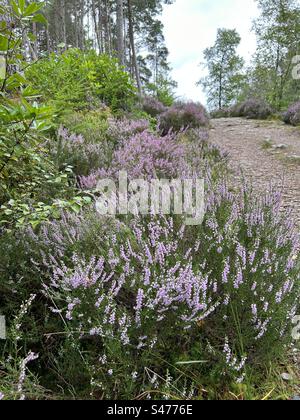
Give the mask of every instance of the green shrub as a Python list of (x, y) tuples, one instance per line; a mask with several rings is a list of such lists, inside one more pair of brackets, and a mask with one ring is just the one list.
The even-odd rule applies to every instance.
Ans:
[(78, 110), (88, 108), (99, 107), (99, 102), (103, 102), (115, 111), (130, 108), (135, 97), (135, 90), (128, 74), (119, 67), (118, 61), (105, 55), (99, 55), (94, 51), (83, 52), (77, 49), (71, 49), (59, 55), (53, 53), (47, 58), (41, 60), (27, 70), (27, 76), (33, 87), (39, 92), (43, 92), (43, 101), (48, 101), (54, 104), (59, 111), (64, 111), (70, 109)]
[(108, 127), (108, 121), (112, 116), (110, 109), (103, 106), (101, 108), (93, 110), (86, 111), (71, 112), (66, 114), (60, 119), (61, 125), (68, 129), (74, 134), (81, 135), (85, 138), (87, 142), (92, 143), (102, 143), (105, 139)]
[[(1, 74), (0, 125), (0, 228), (5, 229), (23, 226), (27, 223), (38, 224), (41, 220), (45, 220), (60, 208), (77, 205), (80, 200), (75, 198), (68, 204), (67, 199), (72, 195), (71, 176), (69, 168), (62, 172), (58, 170), (45, 147), (45, 135), (51, 126), (51, 120), (53, 116), (53, 108), (46, 106), (39, 106), (36, 102), (36, 94), (28, 85), (28, 81), (20, 70), (27, 66), (26, 58), (22, 49), (24, 32), (30, 37), (30, 31), (33, 22), (45, 22), (43, 16), (38, 13), (43, 4), (34, 2), (25, 2), (21, 0), (16, 2), (10, 1), (1, 7), (1, 12), (11, 24), (7, 25), (4, 20), (1, 25), (1, 53), (9, 58), (9, 64)], [(57, 201), (59, 194), (63, 194), (66, 200)], [(34, 65), (30, 68), (34, 72)]]

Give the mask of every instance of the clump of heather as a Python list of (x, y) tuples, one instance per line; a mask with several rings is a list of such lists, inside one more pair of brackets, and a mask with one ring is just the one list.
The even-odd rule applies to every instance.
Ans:
[(295, 126), (300, 125), (300, 102), (297, 102), (289, 107), (285, 114), (283, 115), (283, 119), (286, 124), (290, 124)]
[(175, 137), (171, 135), (163, 137), (145, 131), (134, 136), (120, 149), (114, 154), (113, 170), (117, 172), (121, 170), (127, 170), (129, 177), (136, 178), (141, 177), (152, 178), (156, 177), (161, 178), (168, 178), (177, 177), (180, 173), (184, 173), (187, 169), (185, 163), (185, 146), (177, 142)]
[(108, 127), (102, 137), (101, 142), (93, 142), (86, 131), (85, 135), (72, 133), (67, 129), (61, 126), (58, 131), (58, 139), (57, 146), (55, 150), (56, 160), (60, 166), (64, 166), (68, 165), (73, 167), (75, 174), (79, 176), (87, 176), (92, 172), (100, 168), (106, 168), (110, 166), (114, 151), (123, 145), (134, 135), (140, 134), (149, 129), (149, 121), (145, 120), (132, 120), (126, 119), (118, 120), (114, 118), (108, 118)]
[(233, 348), (242, 356), (246, 356), (251, 360), (250, 365), (255, 368), (263, 360), (269, 360), (275, 355), (282, 354), (285, 344), (291, 342), (291, 327), (299, 302), (299, 235), (293, 225), (290, 215), (281, 212), (281, 195), (273, 192), (258, 198), (247, 188), (238, 196), (233, 195), (223, 184), (217, 192), (211, 193), (207, 198), (207, 213), (205, 222), (198, 233), (201, 243), (199, 255), (195, 257), (205, 272), (210, 272), (209, 278), (216, 280), (216, 288), (222, 302), (214, 315), (208, 322), (208, 326), (213, 332), (211, 342), (220, 334), (225, 332)]
[[(119, 398), (131, 396), (146, 389), (144, 373), (146, 368), (161, 378), (169, 366), (182, 361), (181, 371), (199, 381), (203, 376), (216, 371), (224, 381), (243, 382), (248, 370), (260, 370), (263, 363), (283, 353), (285, 346), (291, 343), (292, 320), (299, 304), (299, 235), (295, 232), (290, 218), (280, 212), (280, 195), (273, 192), (257, 199), (247, 188), (239, 194), (232, 194), (224, 184), (207, 194), (205, 222), (197, 228), (184, 227), (172, 218), (154, 218), (131, 223), (127, 236), (106, 234), (106, 251), (86, 256), (75, 253), (66, 261), (55, 257), (46, 265), (52, 269), (52, 281), (45, 283), (45, 294), (55, 303), (54, 312), (59, 312), (82, 345), (92, 339), (97, 343), (97, 352), (92, 354), (95, 375), (101, 379), (101, 389), (104, 397)], [(189, 367), (188, 360), (206, 360), (206, 365)], [(193, 390), (197, 397), (197, 384)], [(171, 374), (176, 376), (176, 369)]]
[(259, 119), (263, 120), (266, 119), (272, 115), (272, 108), (264, 101), (260, 99), (255, 98), (251, 98), (230, 108), (230, 116), (235, 117), (243, 117), (251, 119)]
[(67, 129), (61, 126), (58, 131), (58, 139), (55, 150), (56, 160), (61, 167), (68, 165), (72, 167), (76, 175), (87, 175), (92, 170), (100, 167), (101, 166), (107, 166), (110, 162), (113, 151), (113, 144), (106, 140), (104, 140), (100, 143), (95, 143), (91, 142), (83, 136), (72, 133)]
[(63, 316), (70, 329), (84, 342), (89, 337), (94, 339), (98, 350), (94, 357), (95, 371), (101, 379), (104, 397), (124, 397), (130, 388), (133, 395), (142, 386), (145, 367), (156, 367), (158, 360), (170, 360), (170, 351), (177, 347), (181, 351), (187, 345), (198, 329), (197, 325), (212, 314), (219, 305), (218, 298), (214, 291), (214, 282), (209, 281), (208, 275), (193, 267), (192, 248), (182, 253), (181, 246), (184, 235), (184, 229), (177, 230), (173, 224), (172, 219), (166, 220), (151, 220), (145, 225), (141, 223), (135, 223), (131, 226), (132, 232), (130, 238), (118, 241), (115, 236), (106, 238), (111, 247), (108, 255), (88, 258), (81, 258), (74, 254), (71, 263), (66, 265), (60, 261), (52, 261), (53, 272), (51, 284), (45, 285), (45, 292), (55, 304), (53, 311)]
[(109, 126), (107, 136), (110, 141), (114, 146), (116, 148), (121, 146), (133, 136), (142, 133), (150, 128), (150, 124), (148, 120), (144, 119), (138, 120), (124, 118), (122, 119), (111, 118), (108, 120)]
[(203, 106), (200, 104), (190, 102), (186, 103), (176, 103), (160, 116), (159, 122), (160, 124), (160, 128), (164, 136), (170, 132), (179, 132), (186, 129), (190, 129), (208, 126), (209, 121), (207, 112)]
[(47, 267), (52, 259), (68, 262), (74, 253), (81, 257), (90, 257), (96, 254), (102, 255), (107, 252), (105, 238), (107, 234), (125, 238), (127, 227), (115, 218), (107, 216), (101, 216), (92, 209), (87, 209), (77, 214), (67, 212), (63, 212), (58, 220), (54, 220), (50, 222), (44, 223), (37, 229), (30, 227), (26, 229), (23, 236), (26, 246), (31, 248), (32, 259), (31, 263), (36, 270), (40, 271), (41, 267)]
[(145, 98), (144, 96), (142, 103), (142, 107), (143, 111), (153, 117), (156, 117), (165, 112), (167, 109), (158, 99), (150, 96), (146, 96)]
[(91, 189), (95, 188), (99, 179), (110, 177), (117, 177), (120, 171), (126, 171), (129, 178), (135, 179), (142, 178), (146, 179), (161, 178), (166, 178), (168, 179), (180, 177), (187, 173), (189, 168), (186, 162), (186, 152), (185, 145), (179, 143), (173, 135), (169, 135), (162, 137), (148, 131), (144, 131), (135, 135), (128, 140), (122, 147), (115, 151), (109, 170), (100, 169), (91, 173), (89, 176), (80, 178), (80, 185), (84, 188)]

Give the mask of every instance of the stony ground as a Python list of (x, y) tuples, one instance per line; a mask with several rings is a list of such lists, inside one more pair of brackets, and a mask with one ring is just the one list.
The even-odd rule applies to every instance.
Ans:
[(230, 157), (230, 165), (234, 174), (239, 175), (242, 171), (245, 177), (251, 179), (256, 189), (260, 191), (269, 190), (271, 184), (283, 188), (284, 206), (289, 207), (294, 207), (295, 215), (300, 225), (300, 129), (288, 126), (278, 121), (258, 121), (236, 118), (212, 119), (211, 141), (219, 145), (224, 150), (228, 152)]

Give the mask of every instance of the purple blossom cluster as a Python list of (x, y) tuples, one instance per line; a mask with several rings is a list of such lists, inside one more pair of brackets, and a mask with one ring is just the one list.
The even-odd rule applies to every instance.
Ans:
[(94, 172), (99, 172), (99, 168), (105, 168), (110, 166), (111, 161), (114, 151), (126, 144), (127, 141), (134, 136), (142, 133), (149, 129), (149, 122), (146, 120), (136, 120), (108, 118), (108, 126), (100, 142), (91, 142), (88, 137), (72, 133), (62, 125), (58, 131), (57, 155), (61, 164), (68, 164), (72, 166), (77, 176), (88, 176)]
[[(221, 185), (218, 191), (211, 194), (207, 200), (207, 218), (205, 223), (203, 240), (207, 247), (201, 258), (201, 265), (208, 270), (212, 268), (214, 276), (219, 276), (218, 289), (223, 297), (224, 304), (221, 308), (219, 323), (222, 319), (234, 322), (231, 311), (233, 307), (241, 326), (250, 331), (251, 343), (260, 342), (264, 339), (269, 343), (273, 340), (283, 340), (284, 336), (288, 338), (291, 326), (291, 322), (297, 307), (299, 288), (298, 284), (299, 272), (297, 265), (300, 244), (299, 235), (288, 214), (282, 214), (280, 193), (271, 192), (260, 198), (255, 198), (251, 192), (246, 187), (238, 198), (229, 191), (226, 185)], [(214, 267), (210, 266), (209, 260), (214, 258)]]
[(124, 147), (115, 153), (115, 171), (126, 170), (130, 177), (136, 178), (142, 176), (147, 178), (164, 177), (170, 178), (177, 177), (182, 171), (186, 172), (186, 168), (185, 157), (186, 153), (184, 145), (177, 142), (175, 137), (172, 136), (160, 137), (145, 130), (143, 133), (136, 135), (129, 140)]
[(289, 107), (285, 114), (283, 115), (283, 119), (286, 124), (290, 124), (295, 126), (300, 125), (300, 101), (299, 101)]

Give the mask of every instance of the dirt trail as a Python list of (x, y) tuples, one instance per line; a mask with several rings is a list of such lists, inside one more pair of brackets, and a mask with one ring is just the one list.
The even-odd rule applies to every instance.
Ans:
[(219, 146), (224, 150), (229, 153), (230, 159), (230, 166), (234, 174), (239, 175), (241, 168), (246, 178), (251, 178), (255, 188), (259, 191), (269, 190), (270, 183), (283, 186), (284, 196), (284, 206), (289, 207), (292, 205), (295, 209), (295, 215), (300, 225), (300, 129), (287, 126), (280, 122), (261, 121), (247, 120), (238, 118), (212, 119), (211, 141)]

